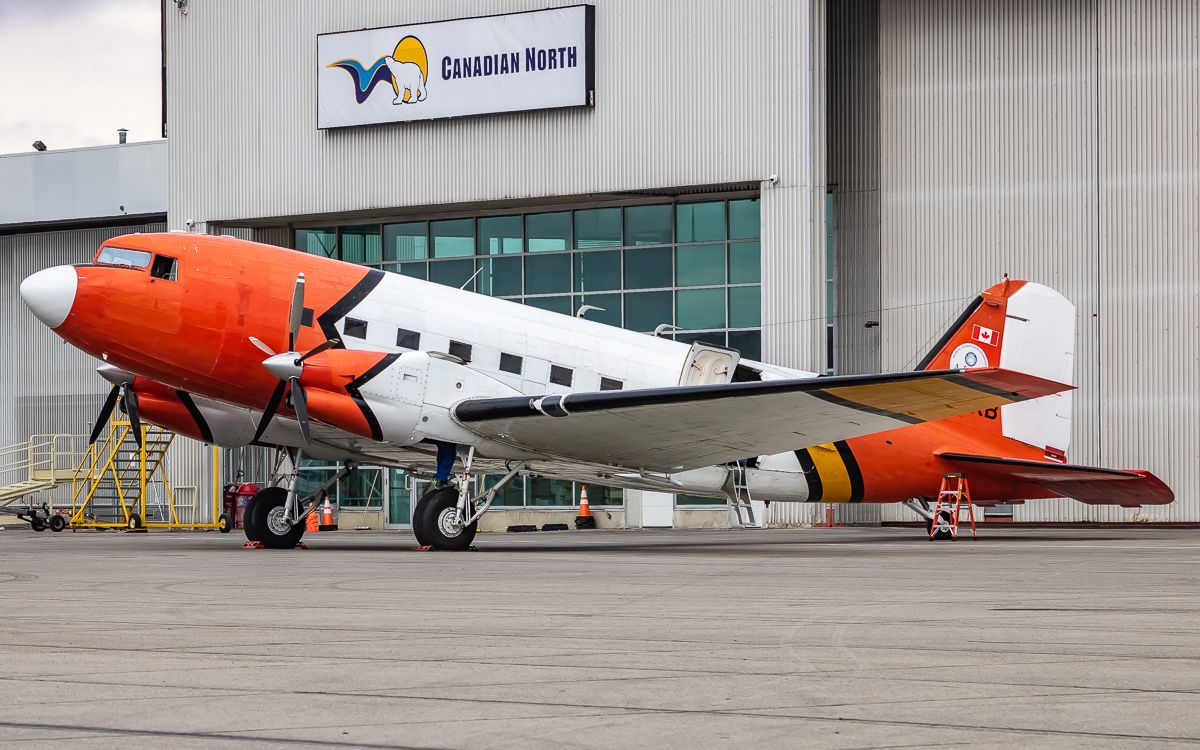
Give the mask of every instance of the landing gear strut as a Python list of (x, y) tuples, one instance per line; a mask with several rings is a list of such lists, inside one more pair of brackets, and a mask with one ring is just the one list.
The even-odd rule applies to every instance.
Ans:
[(298, 497), (298, 468), (300, 455), (298, 451), (281, 450), (273, 474), (276, 478), (273, 485), (257, 493), (248, 501), (243, 518), (245, 535), (248, 541), (261, 543), (265, 547), (275, 549), (292, 549), (299, 543), (305, 531), (305, 522), (309, 513), (317, 512), (315, 499), (353, 472), (358, 467), (354, 463), (348, 462), (328, 480), (303, 498)]
[(469, 549), (477, 531), (478, 519), (491, 505), (500, 490), (526, 467), (522, 465), (510, 466), (507, 474), (488, 490), (472, 497), (470, 493), (470, 473), (475, 450), (473, 446), (468, 453), (463, 472), (454, 478), (449, 486), (431, 489), (421, 497), (413, 515), (413, 530), (419, 545), (439, 550), (463, 551)]

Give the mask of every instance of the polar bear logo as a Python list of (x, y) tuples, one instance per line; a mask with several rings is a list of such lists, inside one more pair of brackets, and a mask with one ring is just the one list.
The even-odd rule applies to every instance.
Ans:
[(384, 61), (392, 76), (394, 85), (397, 94), (393, 102), (394, 106), (406, 103), (405, 96), (406, 91), (410, 93), (407, 103), (413, 103), (423, 101), (426, 97), (425, 81), (421, 67), (416, 63), (396, 60), (393, 56), (386, 56)]

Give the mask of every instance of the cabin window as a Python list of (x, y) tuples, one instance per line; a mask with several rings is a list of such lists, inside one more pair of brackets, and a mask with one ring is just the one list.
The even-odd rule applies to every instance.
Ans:
[(501, 371), (521, 375), (523, 367), (523, 361), (522, 357), (515, 355), (501, 352), (499, 368)]
[(365, 339), (367, 334), (368, 323), (362, 320), (351, 318), (346, 318), (343, 332), (345, 336), (357, 338), (361, 339)]
[(403, 348), (415, 350), (420, 350), (420, 333), (406, 329), (400, 328), (397, 333), (396, 346)]
[(177, 278), (177, 259), (162, 255), (156, 255), (151, 268), (151, 276), (166, 280), (175, 281)]
[(623, 390), (623, 382), (615, 379), (605, 377), (601, 377), (600, 388), (601, 391), (606, 391)]
[(550, 372), (550, 383), (565, 386), (571, 386), (573, 381), (573, 371), (568, 368), (556, 365), (551, 365)]
[(150, 252), (116, 247), (105, 246), (100, 249), (95, 261), (98, 264), (121, 266), (135, 268), (147, 268), (150, 264), (152, 255)]
[(463, 363), (467, 363), (471, 362), (472, 352), (472, 346), (462, 342), (450, 341), (448, 353), (460, 359)]

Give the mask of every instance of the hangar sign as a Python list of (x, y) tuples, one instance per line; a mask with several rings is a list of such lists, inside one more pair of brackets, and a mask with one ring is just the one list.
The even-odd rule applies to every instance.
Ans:
[(593, 105), (593, 67), (594, 6), (579, 5), (552, 9), (319, 35), (317, 39), (317, 78), (318, 129), (555, 108)]

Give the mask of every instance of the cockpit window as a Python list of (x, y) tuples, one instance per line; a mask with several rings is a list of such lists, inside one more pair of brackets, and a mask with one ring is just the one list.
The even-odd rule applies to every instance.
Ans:
[(151, 276), (167, 280), (174, 281), (177, 279), (177, 260), (171, 257), (162, 255), (156, 255), (151, 270)]
[(96, 258), (95, 263), (100, 264), (138, 268), (145, 268), (149, 266), (151, 261), (151, 253), (146, 251), (106, 246), (101, 248)]

